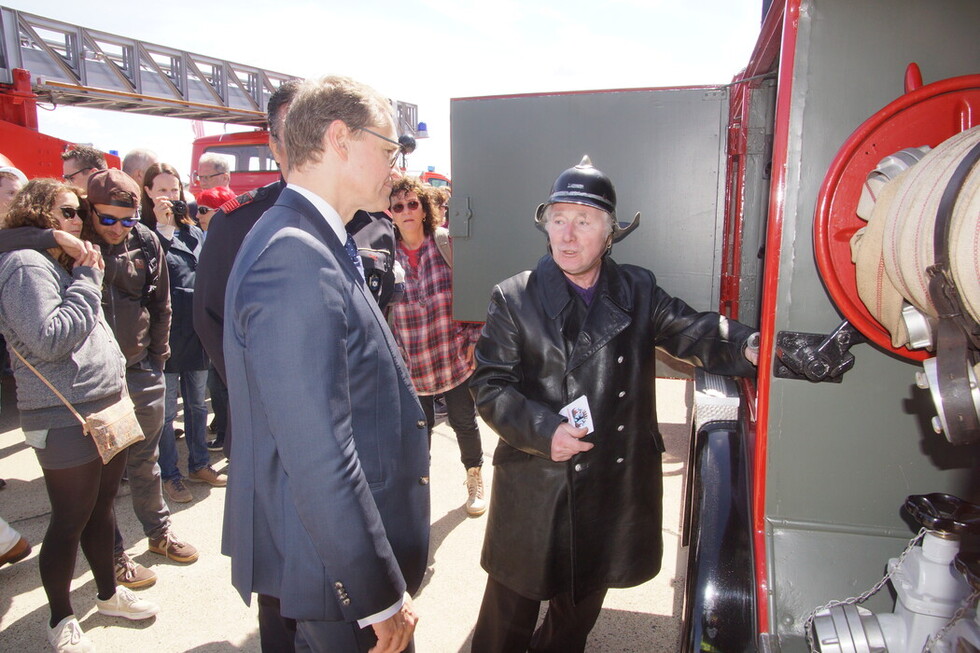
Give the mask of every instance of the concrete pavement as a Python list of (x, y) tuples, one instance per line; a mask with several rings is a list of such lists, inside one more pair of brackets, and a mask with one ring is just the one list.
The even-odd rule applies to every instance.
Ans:
[[(229, 560), (220, 554), (220, 534), (225, 490), (201, 484), (188, 484), (195, 498), (190, 504), (171, 504), (176, 533), (200, 549), (200, 560), (190, 565), (180, 565), (148, 552), (140, 526), (133, 513), (128, 488), (124, 483), (117, 501), (117, 517), (131, 556), (157, 573), (159, 582), (139, 593), (163, 607), (157, 617), (137, 623), (96, 613), (94, 581), (83, 556), (79, 554), (72, 594), (76, 616), (101, 653), (138, 651), (222, 653), (234, 651), (259, 652), (255, 605), (247, 608), (230, 584)], [(467, 652), (487, 577), (478, 564), (486, 518), (468, 518), (463, 507), (465, 499), (464, 472), (452, 431), (443, 422), (434, 429), (432, 451), (432, 525), (429, 571), (415, 602), (420, 621), (416, 634), (416, 649), (421, 653)], [(589, 642), (589, 652), (677, 652), (687, 550), (680, 548), (681, 497), (687, 472), (688, 426), (692, 390), (690, 380), (658, 380), (658, 410), (668, 451), (665, 457), (664, 565), (660, 576), (637, 588), (610, 591)], [(50, 515), (43, 479), (34, 454), (24, 442), (13, 398), (13, 383), (4, 377), (0, 418), (0, 478), (7, 479), (7, 488), (0, 492), (0, 514), (32, 542), (35, 548), (25, 561), (0, 568), (0, 651), (49, 651), (45, 633), (48, 611), (38, 572), (37, 554)], [(491, 459), (497, 436), (481, 422), (485, 458), (484, 479), (488, 492), (492, 481)], [(212, 454), (212, 464), (221, 471), (227, 463), (219, 454)], [(186, 471), (186, 446), (180, 442), (181, 468)]]

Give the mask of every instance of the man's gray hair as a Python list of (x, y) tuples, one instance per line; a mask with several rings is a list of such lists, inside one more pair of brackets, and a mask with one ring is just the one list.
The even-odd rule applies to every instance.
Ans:
[[(122, 170), (132, 177), (134, 173), (140, 170), (144, 170), (159, 160), (157, 155), (154, 151), (144, 148), (136, 148), (127, 153), (122, 162)], [(143, 181), (139, 180), (140, 184)]]
[(342, 120), (351, 131), (363, 128), (382, 128), (394, 121), (390, 102), (371, 87), (346, 77), (338, 76), (329, 76), (314, 80), (307, 80), (301, 85), (286, 114), (283, 130), (283, 142), (285, 146), (289, 167), (294, 170), (308, 163), (319, 161), (323, 153), (323, 138), (328, 127), (336, 120)]
[(211, 152), (206, 152), (201, 156), (198, 165), (198, 169), (202, 165), (206, 163), (210, 164), (214, 169), (214, 174), (222, 174), (230, 172), (230, 168), (228, 158), (219, 154)]
[[(614, 219), (612, 214), (603, 210), (602, 212), (606, 219), (606, 232), (605, 236), (607, 237), (613, 233), (614, 225)], [(546, 205), (543, 215), (543, 220), (545, 227), (550, 220), (554, 204)]]

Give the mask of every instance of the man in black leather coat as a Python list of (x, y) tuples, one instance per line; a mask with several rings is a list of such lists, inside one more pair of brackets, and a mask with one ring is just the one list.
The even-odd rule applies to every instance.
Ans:
[[(754, 376), (758, 349), (746, 346), (754, 330), (717, 314), (697, 312), (661, 289), (650, 270), (617, 264), (608, 256), (611, 245), (637, 227), (639, 214), (628, 227), (615, 221), (615, 194), (611, 181), (587, 159), (559, 175), (548, 202), (539, 207), (535, 221), (548, 234), (549, 252), (534, 269), (509, 278), (494, 288), (486, 324), (476, 350), (477, 369), (470, 382), (481, 417), (501, 436), (494, 457), (494, 476), (482, 565), (490, 575), (473, 640), (474, 653), (517, 651), (583, 651), (608, 588), (637, 586), (659, 573), (662, 551), (662, 443), (654, 401), (655, 347), (719, 374)], [(542, 627), (534, 631), (541, 600), (551, 601)]]

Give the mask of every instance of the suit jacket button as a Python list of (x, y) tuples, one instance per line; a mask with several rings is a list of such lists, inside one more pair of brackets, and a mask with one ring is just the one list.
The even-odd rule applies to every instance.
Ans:
[(341, 602), (344, 606), (349, 606), (351, 602), (352, 601), (348, 598), (344, 598)]
[(343, 583), (338, 581), (334, 583), (334, 587), (338, 590), (339, 590), (343, 591), (344, 587)]
[(418, 420), (417, 423), (417, 427), (420, 429), (426, 428), (427, 424), (425, 420)]
[(427, 476), (423, 476), (418, 479), (418, 484), (424, 486), (429, 484), (429, 477)]

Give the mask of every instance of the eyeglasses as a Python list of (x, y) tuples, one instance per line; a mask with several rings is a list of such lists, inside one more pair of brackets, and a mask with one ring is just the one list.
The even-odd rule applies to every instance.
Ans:
[(63, 175), (63, 179), (69, 183), (73, 183), (72, 181), (74, 177), (86, 171), (94, 169), (93, 167), (84, 167), (72, 173), (65, 175)]
[(69, 220), (73, 219), (77, 217), (81, 219), (85, 218), (85, 213), (84, 209), (80, 208), (70, 207), (59, 207), (64, 219)]
[(221, 172), (223, 173), (215, 173), (207, 175), (203, 175), (195, 172), (195, 178), (198, 180), (209, 179), (229, 173)]
[(113, 216), (100, 213), (96, 210), (95, 213), (98, 218), (101, 225), (106, 226), (112, 226), (119, 222), (124, 228), (132, 228), (139, 220), (139, 215), (129, 218), (117, 218)]
[(402, 144), (395, 140), (389, 138), (366, 128), (362, 127), (358, 129), (394, 145), (397, 146), (397, 150), (393, 153), (391, 155), (389, 162), (389, 167), (395, 167), (399, 156), (402, 152)]
[(201, 205), (199, 205), (198, 208), (198, 214), (201, 215), (207, 214), (209, 212), (216, 211), (217, 209)]
[(406, 208), (411, 211), (417, 210), (420, 206), (420, 202), (416, 200), (411, 200), (405, 203), (399, 203), (392, 205), (391, 210), (395, 213), (402, 213)]

